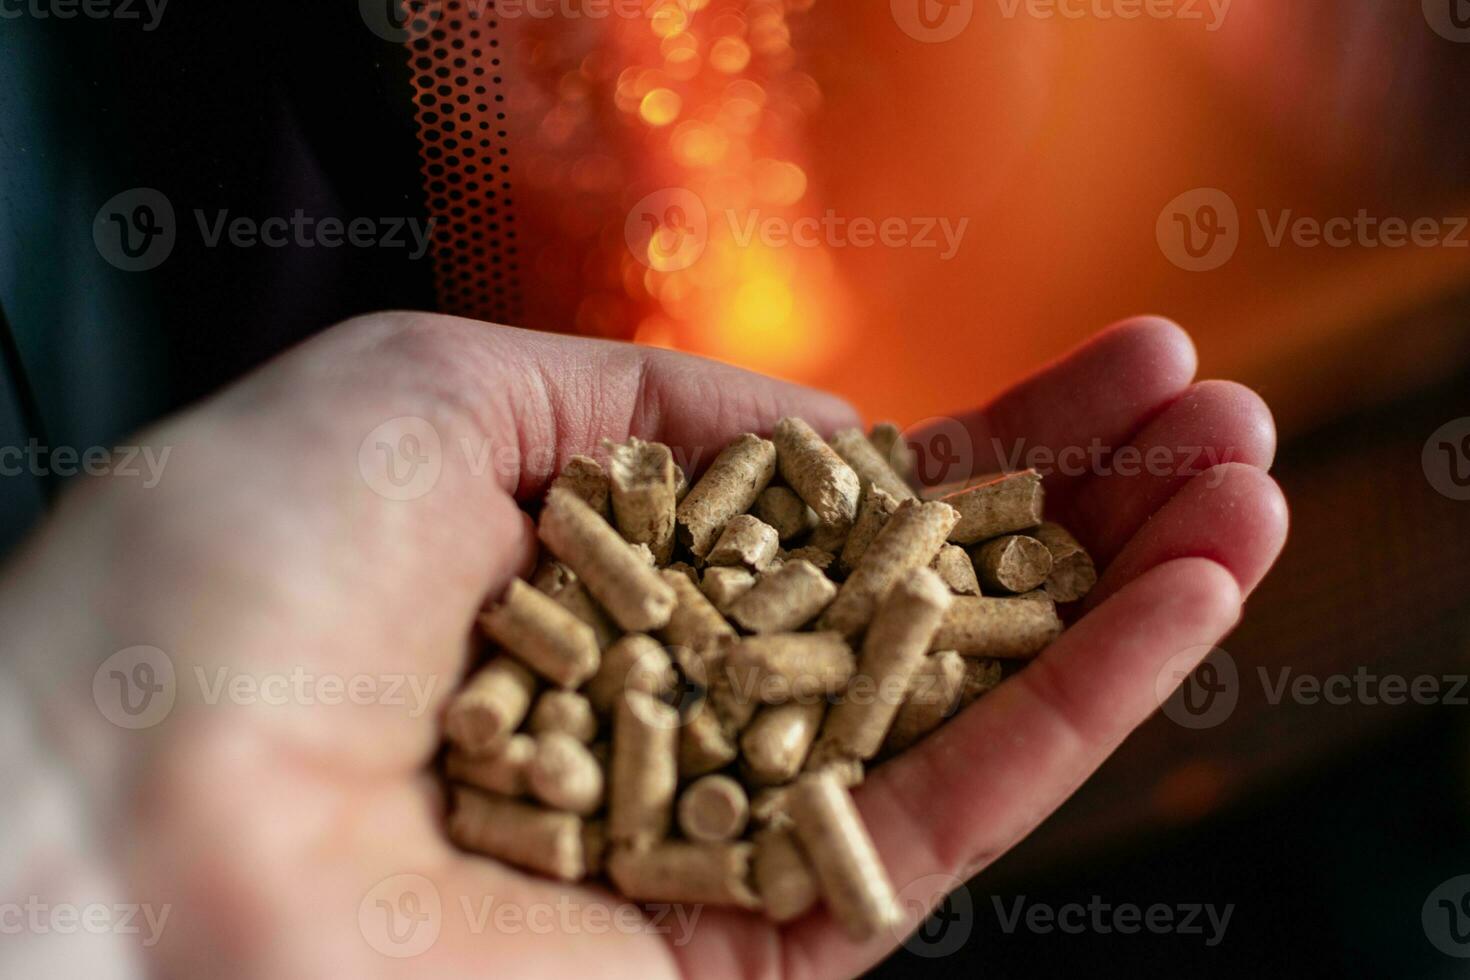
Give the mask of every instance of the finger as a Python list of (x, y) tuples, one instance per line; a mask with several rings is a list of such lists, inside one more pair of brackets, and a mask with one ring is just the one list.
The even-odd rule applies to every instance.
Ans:
[[(1095, 447), (1104, 452), (1125, 443), (1147, 420), (1179, 396), (1191, 382), (1198, 363), (1193, 344), (1183, 329), (1164, 319), (1148, 317), (1125, 321), (1108, 329), (983, 408), (958, 416), (970, 440), (974, 459), (968, 473), (946, 473), (941, 480), (1030, 466), (1049, 470), (1047, 492), (1065, 496), (1084, 476), (1070, 476), (1053, 465), (1060, 453), (1082, 454)], [(933, 427), (908, 438), (922, 450), (927, 438), (941, 430)]]
[(1087, 543), (1095, 559), (1104, 564), (1111, 561), (1145, 521), (1193, 477), (1220, 463), (1235, 462), (1268, 470), (1274, 457), (1277, 436), (1271, 412), (1259, 395), (1242, 385), (1226, 381), (1206, 381), (1195, 384), (1150, 422), (1130, 443), (1114, 454), (1107, 470), (1079, 489), (1061, 520)]
[(1289, 522), (1285, 498), (1276, 482), (1266, 473), (1248, 465), (1238, 463), (1221, 465), (1195, 477), (1145, 524), (1108, 567), (1086, 602), (1090, 609), (1155, 566), (1183, 557), (1207, 557), (1229, 570), (1247, 596), (1258, 585), (1284, 546)]
[[(1040, 658), (897, 760), (878, 768), (857, 792), (857, 802), (898, 891), (933, 875), (956, 887), (1019, 841), (1068, 797), (1122, 739), (1160, 706), (1155, 683), (1162, 668), (1185, 668), (1176, 655), (1198, 648), (1200, 659), (1238, 619), (1241, 595), (1232, 576), (1217, 564), (1198, 558), (1167, 563), (1140, 577), (1061, 636)], [(908, 918), (898, 936), (881, 937), (864, 946), (849, 945), (826, 912), (816, 912), (787, 933), (786, 964), (791, 977), (854, 975), (881, 958), (924, 917), (922, 910), (906, 907)], [(936, 902), (942, 893), (922, 896)]]

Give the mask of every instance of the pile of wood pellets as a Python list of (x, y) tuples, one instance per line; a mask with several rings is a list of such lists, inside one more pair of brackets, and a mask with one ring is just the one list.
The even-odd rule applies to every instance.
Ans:
[(870, 766), (908, 749), (1045, 647), (1063, 629), (1056, 604), (1079, 600), (1097, 579), (1091, 558), (1065, 529), (1044, 521), (1042, 479), (1033, 471), (999, 475), (919, 494), (909, 487), (909, 450), (893, 425), (839, 432), (829, 443), (799, 418), (778, 422), (770, 439), (746, 433), (727, 446), (691, 487), (666, 445), (635, 439), (605, 446), (606, 464), (575, 456), (553, 483), (539, 513), (539, 538), (546, 548), (531, 582), (516, 580), (479, 620), (492, 650), (447, 709), (444, 767), (453, 799), (448, 833), (458, 846), (560, 880), (604, 877), (625, 898), (642, 903), (704, 903), (758, 910), (776, 922), (792, 921), (822, 901), (855, 940), (899, 923), (896, 895), (849, 793)]

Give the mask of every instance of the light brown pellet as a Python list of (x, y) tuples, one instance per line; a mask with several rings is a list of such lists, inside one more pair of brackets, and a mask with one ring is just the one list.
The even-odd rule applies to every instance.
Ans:
[(670, 645), (707, 655), (708, 648), (723, 638), (733, 638), (736, 632), (702, 591), (685, 576), (678, 572), (666, 569), (660, 573), (676, 595), (676, 604), (668, 624), (659, 632), (662, 639)]
[(536, 681), (530, 670), (513, 657), (502, 654), (479, 670), (458, 694), (447, 711), (445, 726), (447, 737), (468, 755), (479, 756), (493, 752), (499, 743), (518, 728), (530, 707), (536, 688)]
[(713, 566), (742, 566), (753, 571), (764, 569), (775, 556), (780, 544), (776, 530), (750, 514), (740, 514), (730, 519), (715, 546), (709, 551), (706, 561)]
[(481, 757), (472, 757), (455, 750), (450, 751), (445, 759), (446, 775), (450, 781), (464, 783), (486, 791), (510, 797), (521, 796), (527, 792), (526, 769), (535, 754), (536, 746), (535, 740), (527, 735), (517, 733), (509, 736), (493, 754)]
[(538, 532), (541, 540), (574, 571), (600, 604), (624, 630), (639, 632), (658, 629), (666, 625), (675, 603), (674, 593), (618, 534), (613, 528), (578, 498), (564, 490), (552, 490), (542, 513)]
[(609, 786), (608, 827), (610, 840), (642, 846), (662, 839), (668, 835), (677, 783), (679, 718), (676, 710), (641, 692), (629, 691), (616, 709)]
[(935, 730), (959, 708), (968, 664), (980, 662), (967, 660), (954, 651), (943, 651), (927, 656), (911, 678), (909, 692), (895, 718), (882, 747), (883, 755), (891, 755), (904, 751)]
[(574, 689), (597, 671), (600, 655), (593, 630), (554, 600), (519, 579), (514, 579), (506, 590), (503, 602), (480, 618), (480, 624), (486, 633), (533, 670), (553, 683)]
[(690, 486), (685, 470), (676, 462), (674, 466), (675, 492), (676, 501), (682, 501), (688, 494)]
[(457, 786), (453, 788), (453, 808), (449, 822), (449, 837), (460, 847), (561, 880), (576, 881), (585, 876), (585, 860), (582, 838), (582, 820), (575, 814), (551, 811), (525, 803), (493, 796), (474, 789)]
[(805, 855), (789, 829), (768, 828), (756, 835), (753, 878), (765, 915), (774, 922), (785, 923), (799, 918), (812, 908), (818, 897), (817, 881), (808, 865)]
[(583, 821), (582, 834), (582, 843), (586, 876), (591, 877), (603, 874), (608, 841), (605, 821), (588, 819)]
[(701, 581), (701, 590), (720, 613), (727, 613), (735, 601), (756, 583), (755, 574), (746, 569), (726, 566), (705, 568)]
[(960, 700), (960, 708), (966, 707), (999, 685), (1003, 678), (1003, 669), (1000, 661), (977, 658), (965, 658), (965, 667)]
[(741, 735), (740, 744), (744, 773), (750, 782), (759, 785), (774, 785), (789, 782), (799, 773), (819, 729), (826, 710), (825, 702), (817, 700), (767, 706), (761, 709)]
[(666, 570), (677, 572), (685, 577), (693, 584), (698, 587), (700, 583), (698, 570), (688, 563), (682, 562), (674, 562), (666, 565)]
[(585, 744), (590, 743), (597, 734), (598, 724), (597, 717), (589, 700), (581, 694), (562, 690), (548, 690), (541, 693), (530, 713), (528, 728), (532, 734), (539, 735), (555, 732), (566, 734)]
[(954, 594), (963, 595), (978, 596), (982, 594), (975, 568), (968, 553), (961, 547), (951, 544), (946, 544), (941, 547), (931, 566)]
[(659, 698), (668, 695), (675, 687), (676, 677), (672, 662), (665, 648), (648, 635), (633, 633), (624, 636), (610, 647), (604, 655), (597, 674), (588, 682), (583, 691), (595, 710), (604, 717), (611, 717), (626, 691), (636, 691)]
[(671, 557), (674, 543), (675, 513), (677, 504), (675, 468), (671, 452), (666, 445), (645, 441), (634, 437), (619, 445), (604, 439), (609, 461), (608, 470), (613, 518), (619, 532), (628, 542), (646, 544), (652, 551), (656, 564), (665, 565)]
[(813, 509), (821, 523), (836, 529), (848, 529), (855, 520), (861, 487), (858, 475), (805, 421), (786, 417), (778, 422), (772, 435), (776, 446), (779, 470), (784, 481)]
[(1034, 469), (1000, 476), (992, 481), (947, 496), (942, 499), (957, 510), (960, 516), (949, 538), (954, 543), (968, 545), (1003, 535), (1034, 528), (1041, 523), (1044, 493), (1040, 476)]
[(705, 557), (730, 519), (749, 509), (773, 477), (776, 469), (776, 450), (773, 443), (752, 434), (743, 434), (725, 448), (679, 504), (676, 515), (678, 538), (699, 558)]
[(1052, 570), (1053, 558), (1047, 547), (1037, 539), (1022, 535), (1006, 535), (977, 546), (973, 551), (976, 570), (983, 585), (991, 592), (1025, 593), (1043, 584)]
[(838, 588), (820, 569), (804, 560), (786, 562), (779, 571), (762, 576), (755, 586), (738, 599), (730, 608), (730, 617), (746, 631), (758, 634), (795, 631), (816, 617), (835, 597)]
[(1031, 659), (1061, 633), (1062, 625), (1052, 602), (1029, 598), (992, 597), (956, 597), (933, 640), (933, 649), (953, 649), (963, 656), (999, 659)]
[(836, 630), (851, 639), (866, 629), (879, 603), (894, 583), (916, 569), (925, 568), (932, 562), (958, 518), (954, 509), (941, 502), (920, 502), (911, 500), (902, 502), (867, 550), (839, 591), (837, 597), (818, 620), (817, 629)]
[(826, 574), (836, 561), (836, 557), (832, 553), (813, 546), (807, 545), (784, 553), (778, 552), (778, 556), (783, 563), (797, 561), (807, 561)]
[(881, 422), (874, 425), (869, 434), (870, 441), (898, 476), (906, 481), (912, 477), (915, 469), (913, 451), (904, 438), (901, 430), (894, 422)]
[(780, 486), (769, 486), (761, 493), (752, 508), (751, 513), (776, 530), (782, 542), (789, 541), (811, 531), (818, 524), (816, 515), (801, 498), (788, 488)]
[(887, 460), (858, 428), (838, 431), (831, 441), (833, 448), (858, 476), (864, 494), (870, 486), (877, 486), (899, 501), (915, 498), (915, 494), (903, 479), (896, 473)]
[(851, 523), (836, 525), (821, 523), (814, 530), (811, 535), (807, 538), (806, 545), (836, 555), (842, 555), (855, 525)]
[(760, 902), (749, 882), (754, 846), (749, 842), (704, 843), (666, 841), (644, 849), (615, 846), (605, 861), (608, 874), (621, 893), (634, 902), (681, 903), (758, 909)]
[(1064, 528), (1054, 522), (1044, 522), (1031, 533), (1050, 550), (1053, 561), (1052, 570), (1045, 583), (1046, 591), (1059, 603), (1073, 602), (1085, 597), (1097, 582), (1097, 572), (1092, 558), (1076, 539)]
[(622, 635), (622, 631), (590, 594), (582, 582), (573, 580), (554, 594), (553, 598), (569, 612), (592, 628), (599, 650), (605, 650)]
[(851, 938), (860, 942), (871, 939), (884, 929), (896, 926), (902, 918), (894, 890), (848, 790), (831, 773), (807, 774), (796, 781), (789, 795), (789, 808), (797, 838), (811, 863), (825, 901), (832, 914)]
[(953, 596), (932, 569), (919, 568), (895, 584), (881, 604), (864, 641), (858, 671), (863, 683), (860, 690), (856, 682), (830, 711), (822, 727), (820, 760), (836, 756), (867, 760), (877, 754), (907, 694), (913, 674), (920, 667)]
[(708, 702), (728, 733), (735, 734), (744, 729), (761, 703), (758, 697), (761, 679), (759, 666), (728, 655), (738, 642), (721, 649), (719, 660), (712, 662), (709, 669)]
[(685, 836), (694, 842), (713, 843), (736, 839), (743, 835), (749, 819), (749, 802), (744, 788), (731, 777), (716, 774), (702, 777), (688, 786), (679, 798), (677, 812), (679, 825)]
[(679, 733), (678, 766), (680, 776), (686, 779), (700, 777), (726, 767), (738, 757), (738, 748), (728, 728), (710, 700), (706, 699), (692, 706)]
[(786, 633), (747, 637), (736, 643), (728, 657), (735, 669), (749, 669), (755, 671), (756, 695), (760, 701), (772, 704), (793, 700), (809, 701), (841, 692), (854, 673), (855, 658), (851, 648), (839, 633), (829, 631), (814, 633)]
[(566, 811), (585, 816), (598, 809), (603, 800), (604, 778), (602, 769), (588, 747), (568, 734), (552, 732), (536, 737), (536, 752), (526, 770), (527, 783), (531, 794), (552, 809)]
[(576, 581), (576, 576), (565, 564), (552, 557), (548, 552), (542, 551), (538, 557), (538, 563), (530, 579), (532, 586), (547, 595), (553, 597)]
[(870, 488), (863, 496), (857, 518), (841, 549), (839, 565), (844, 572), (851, 573), (857, 566), (873, 541), (886, 525), (899, 506), (899, 501), (880, 488)]
[(551, 488), (566, 489), (574, 494), (600, 516), (607, 517), (609, 513), (610, 482), (607, 474), (596, 460), (584, 455), (573, 455), (551, 484)]

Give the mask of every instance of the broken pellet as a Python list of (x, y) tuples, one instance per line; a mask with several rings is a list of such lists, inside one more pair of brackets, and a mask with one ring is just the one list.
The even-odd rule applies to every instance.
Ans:
[(526, 770), (527, 783), (531, 794), (552, 809), (566, 811), (585, 816), (597, 810), (603, 801), (604, 781), (602, 768), (586, 745), (571, 736), (560, 732), (552, 732), (536, 737), (536, 752)]
[(879, 603), (894, 583), (916, 569), (928, 567), (959, 517), (953, 509), (943, 502), (920, 502), (911, 500), (902, 502), (865, 552), (861, 560), (840, 588), (837, 596), (817, 622), (817, 629), (837, 631), (848, 637), (854, 637), (866, 629)]
[(602, 716), (612, 716), (625, 692), (636, 691), (660, 698), (672, 691), (677, 679), (668, 652), (656, 641), (647, 635), (634, 633), (626, 635), (607, 649), (597, 672), (582, 691), (595, 709)]
[(532, 734), (538, 735), (556, 732), (567, 734), (583, 744), (590, 743), (596, 735), (598, 727), (596, 715), (588, 699), (581, 694), (562, 690), (548, 690), (541, 693), (530, 713), (528, 728)]
[(551, 811), (526, 803), (492, 796), (470, 788), (455, 786), (453, 790), (453, 809), (449, 822), (449, 836), (459, 846), (552, 877), (567, 881), (579, 881), (586, 874), (581, 818), (571, 813)]
[(864, 493), (856, 520), (842, 547), (839, 562), (841, 568), (849, 573), (857, 567), (868, 548), (898, 508), (899, 501), (881, 488), (870, 488)]
[(705, 568), (701, 581), (701, 590), (720, 613), (726, 613), (736, 600), (756, 584), (756, 576), (745, 568), (719, 566)]
[(553, 683), (569, 689), (575, 688), (596, 672), (601, 657), (594, 630), (553, 599), (538, 591), (522, 580), (516, 579), (510, 583), (502, 603), (481, 617), (480, 622), (485, 632), (533, 670)]
[(764, 914), (774, 922), (783, 923), (795, 920), (811, 909), (818, 897), (817, 883), (805, 856), (790, 830), (783, 828), (767, 828), (756, 835), (754, 862), (752, 874), (756, 890), (761, 900)]
[(825, 701), (817, 700), (809, 702), (793, 702), (761, 708), (741, 736), (740, 745), (744, 772), (750, 782), (759, 785), (774, 785), (789, 782), (799, 773), (820, 728), (826, 709)]
[(951, 544), (946, 544), (941, 547), (931, 566), (954, 594), (963, 595), (978, 596), (982, 594), (975, 568), (968, 553), (961, 547)]
[(747, 433), (738, 437), (724, 449), (677, 507), (676, 518), (678, 539), (698, 557), (705, 557), (730, 519), (748, 510), (773, 477), (776, 469), (776, 449), (772, 442)]
[(1061, 633), (1062, 626), (1053, 602), (1039, 599), (1014, 597), (956, 597), (934, 638), (933, 649), (953, 649), (963, 656), (999, 659), (1031, 659)]
[(661, 638), (671, 646), (704, 653), (713, 644), (723, 638), (733, 638), (736, 632), (702, 591), (682, 573), (666, 569), (659, 573), (676, 595), (676, 603), (668, 623), (660, 632)]
[(690, 707), (679, 733), (678, 768), (680, 776), (686, 778), (700, 777), (726, 767), (737, 758), (739, 750), (727, 726), (707, 697)]
[(1044, 522), (1031, 533), (1049, 549), (1053, 560), (1052, 570), (1045, 583), (1046, 591), (1059, 603), (1073, 602), (1086, 596), (1097, 582), (1097, 572), (1092, 558), (1077, 540), (1064, 528), (1054, 522)]
[(882, 747), (882, 754), (892, 755), (905, 750), (935, 730), (959, 708), (968, 664), (976, 661), (968, 661), (953, 651), (941, 651), (926, 657), (912, 677), (907, 697), (895, 717)]
[(551, 490), (543, 510), (538, 531), (541, 541), (576, 573), (599, 603), (624, 630), (639, 632), (661, 628), (667, 623), (675, 602), (673, 592), (618, 534), (613, 528), (578, 498), (566, 490)]
[(819, 737), (823, 747), (818, 760), (839, 756), (867, 761), (877, 754), (907, 694), (913, 674), (919, 669), (953, 596), (932, 569), (920, 568), (895, 584), (883, 600), (866, 635), (858, 667), (861, 686), (856, 681), (828, 714)]
[(677, 809), (679, 826), (687, 838), (697, 842), (712, 843), (736, 839), (743, 835), (749, 818), (749, 802), (744, 788), (731, 777), (716, 774), (702, 777), (688, 786), (679, 798)]
[(510, 797), (521, 796), (528, 792), (526, 770), (536, 751), (536, 741), (528, 735), (518, 733), (509, 736), (493, 754), (480, 757), (468, 756), (456, 750), (451, 750), (445, 758), (446, 775), (449, 780), (470, 785), (491, 792)]
[(484, 755), (493, 751), (499, 742), (514, 732), (526, 715), (536, 689), (536, 681), (530, 670), (513, 657), (501, 655), (475, 673), (449, 706), (445, 724), (447, 738), (470, 756)]
[(916, 497), (914, 492), (894, 470), (885, 457), (859, 429), (848, 429), (837, 432), (831, 441), (833, 448), (858, 476), (864, 493), (871, 486), (877, 486), (899, 501)]
[(614, 522), (626, 541), (648, 545), (658, 565), (666, 564), (671, 557), (674, 543), (676, 499), (675, 468), (671, 452), (666, 445), (645, 441), (634, 437), (621, 444), (604, 441), (609, 460), (608, 473)]
[(666, 837), (670, 827), (677, 776), (679, 717), (676, 710), (641, 692), (631, 691), (624, 696), (615, 714), (608, 807), (608, 827), (610, 840), (642, 846)]
[(529, 580), (533, 587), (547, 595), (553, 597), (577, 581), (575, 574), (563, 563), (550, 556), (549, 552), (541, 551), (536, 568)]
[(776, 424), (772, 437), (777, 451), (778, 467), (783, 479), (813, 510), (821, 523), (842, 531), (850, 527), (855, 519), (861, 490), (859, 476), (804, 420), (785, 417)]
[(902, 916), (892, 886), (848, 790), (830, 772), (805, 775), (794, 784), (789, 795), (789, 808), (796, 836), (809, 859), (824, 898), (833, 915), (853, 940), (865, 941), (898, 924)]
[(837, 587), (820, 569), (804, 559), (786, 562), (779, 571), (764, 576), (729, 608), (729, 616), (746, 631), (754, 633), (771, 633), (795, 631), (818, 615), (836, 595)]
[(962, 682), (960, 701), (960, 708), (966, 707), (999, 685), (1003, 677), (1003, 670), (1000, 661), (978, 658), (965, 658), (965, 671)]
[(754, 571), (764, 569), (775, 556), (780, 544), (776, 530), (748, 513), (734, 516), (727, 524), (718, 541), (707, 555), (707, 563), (716, 566), (741, 566)]
[(870, 431), (869, 438), (875, 448), (883, 457), (898, 476), (906, 481), (914, 474), (914, 456), (913, 451), (904, 438), (901, 429), (893, 422), (882, 422), (874, 425)]
[(611, 851), (606, 861), (608, 875), (623, 895), (636, 902), (679, 903), (733, 906), (749, 909), (759, 908), (761, 902), (748, 883), (755, 845), (746, 842), (704, 843), (665, 841), (641, 850), (620, 845)]
[(836, 560), (836, 556), (829, 552), (813, 546), (808, 545), (785, 552), (778, 552), (778, 557), (785, 563), (797, 561), (807, 561), (826, 574)]
[(752, 514), (775, 529), (782, 542), (790, 541), (812, 530), (817, 524), (817, 516), (798, 495), (788, 488), (780, 486), (768, 486), (758, 497), (751, 510)]
[(1034, 469), (1002, 475), (992, 480), (944, 497), (943, 501), (956, 509), (960, 516), (949, 536), (952, 542), (963, 545), (972, 544), (992, 538), (1033, 528), (1041, 523), (1044, 493), (1040, 476)]
[(747, 637), (735, 644), (728, 658), (734, 668), (754, 671), (755, 695), (762, 702), (773, 704), (794, 700), (808, 701), (840, 693), (852, 677), (855, 669), (855, 658), (850, 646), (839, 633), (829, 631), (813, 633), (786, 633)]
[(573, 455), (550, 486), (554, 489), (559, 488), (570, 491), (585, 502), (594, 512), (606, 518), (609, 511), (610, 480), (607, 474), (596, 460), (584, 455)]
[(1043, 584), (1052, 570), (1053, 561), (1051, 553), (1041, 541), (1024, 535), (1006, 535), (977, 546), (973, 551), (976, 571), (985, 588), (992, 592), (1026, 593)]
[(674, 562), (665, 566), (665, 570), (679, 573), (689, 580), (697, 588), (700, 583), (698, 570), (688, 563), (682, 562)]

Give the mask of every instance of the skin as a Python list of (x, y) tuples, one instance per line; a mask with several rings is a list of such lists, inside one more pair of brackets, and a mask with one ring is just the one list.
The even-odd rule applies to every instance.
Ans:
[[(696, 470), (732, 437), (799, 414), (825, 435), (860, 420), (841, 400), (688, 356), (425, 315), (388, 314), (353, 321), (332, 329), (137, 441), (173, 449), (161, 484), (105, 477), (77, 484), (0, 579), (5, 652), (64, 767), (80, 774), (100, 821), (96, 830), (131, 899), (174, 907), (149, 965), (164, 976), (245, 977), (563, 975), (805, 977), (850, 976), (879, 960), (903, 939), (902, 931), (854, 946), (822, 910), (781, 929), (744, 913), (704, 909), (691, 936), (666, 920), (669, 934), (618, 932), (586, 910), (617, 905), (602, 889), (559, 886), (451, 848), (443, 839), (440, 795), (422, 771), (438, 744), (438, 713), (465, 666), (475, 611), (532, 562), (535, 531), (516, 502), (537, 497), (560, 462), (629, 435), (668, 442)], [(1279, 552), (1288, 529), (1284, 500), (1268, 475), (1275, 437), (1269, 410), (1248, 390), (1225, 382), (1194, 383), (1195, 350), (1171, 323), (1147, 318), (1118, 325), (962, 420), (977, 445), (1025, 434), (1029, 444), (1204, 445), (1233, 453), (1227, 470), (1190, 477), (1079, 476), (1048, 478), (1049, 509), (1109, 564), (1083, 618), (1031, 666), (900, 759), (876, 769), (856, 797), (897, 888), (935, 874), (957, 887), (1033, 830), (1158, 706), (1154, 678), (1175, 653), (1219, 642)], [(427, 710), (415, 715), (402, 705), (206, 703), (195, 669), (212, 682), (221, 667), (234, 674), (409, 675), (438, 682)], [(137, 643), (166, 650), (179, 676), (178, 700), (165, 722), (137, 732), (112, 727), (92, 703), (92, 674), (110, 653)], [(443, 470), (434, 489), (413, 501), (391, 501), (373, 491), (358, 464), (359, 445), (379, 424), (401, 415), (428, 419), (442, 439)], [(443, 901), (438, 940), (414, 958), (385, 957), (364, 940), (358, 905), (378, 883), (404, 873), (424, 876)], [(477, 925), (460, 903), (556, 907), (566, 894), (576, 908), (567, 931), (558, 912), (536, 929)], [(926, 911), (913, 903), (908, 928)]]

